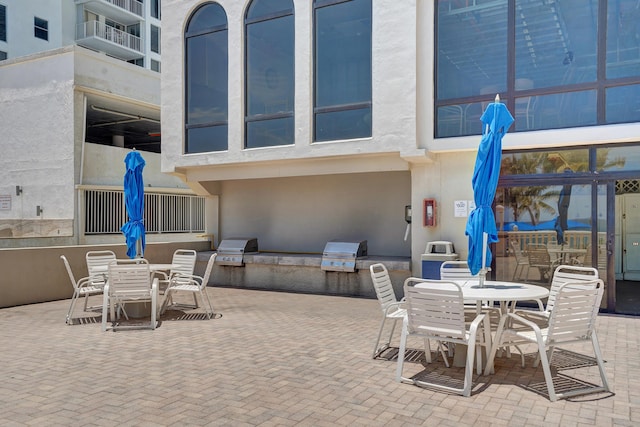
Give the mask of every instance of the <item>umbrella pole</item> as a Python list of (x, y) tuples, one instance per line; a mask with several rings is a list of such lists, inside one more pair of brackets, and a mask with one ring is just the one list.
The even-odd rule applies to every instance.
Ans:
[(479, 286), (482, 287), (484, 286), (484, 282), (486, 278), (487, 269), (486, 266), (486, 254), (488, 242), (488, 233), (484, 232), (483, 233), (482, 258), (482, 262), (481, 269), (479, 273)]

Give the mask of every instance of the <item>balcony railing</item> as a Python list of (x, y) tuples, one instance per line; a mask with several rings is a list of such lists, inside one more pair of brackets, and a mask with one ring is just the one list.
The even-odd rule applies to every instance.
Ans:
[[(203, 233), (205, 229), (205, 198), (200, 196), (146, 192), (144, 196), (144, 222), (146, 233)], [(124, 200), (124, 192), (120, 190), (85, 189), (84, 194), (83, 215), (85, 235), (108, 234), (121, 234), (120, 228), (128, 220)]]
[(142, 16), (143, 4), (142, 2), (135, 0), (102, 0), (104, 1), (126, 10), (139, 16)]
[(138, 52), (142, 52), (141, 45), (141, 38), (130, 34), (126, 32), (105, 24), (98, 21), (88, 21), (77, 26), (76, 39), (79, 40), (94, 37), (111, 42), (122, 47), (130, 49)]

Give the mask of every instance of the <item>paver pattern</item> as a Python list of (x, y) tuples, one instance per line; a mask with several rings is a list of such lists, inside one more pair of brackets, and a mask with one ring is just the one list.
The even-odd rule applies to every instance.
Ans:
[[(371, 351), (381, 316), (378, 301), (369, 299), (210, 287), (208, 291), (219, 318), (209, 320), (188, 310), (167, 312), (156, 330), (129, 330), (102, 332), (98, 313), (83, 313), (80, 303), (75, 316), (85, 316), (68, 327), (64, 322), (69, 300), (0, 309), (0, 426), (160, 426), (169, 425), (192, 426), (327, 426), (340, 425), (401, 426), (425, 425), (436, 426), (640, 426), (640, 318), (600, 314), (597, 327), (612, 393), (600, 393), (551, 403), (536, 384), (544, 381), (541, 368), (533, 369), (529, 355), (524, 370), (517, 355), (497, 359), (495, 376), (474, 376), (474, 392), (469, 398), (395, 382), (395, 360), (391, 350), (387, 358), (371, 359)], [(441, 358), (426, 366), (416, 358), (405, 366), (407, 375), (438, 375), (454, 381), (462, 377), (462, 368), (445, 368)], [(595, 367), (562, 370), (560, 374), (595, 383), (599, 380)], [(570, 350), (591, 354), (588, 346)], [(410, 342), (412, 348), (420, 348), (422, 342)]]

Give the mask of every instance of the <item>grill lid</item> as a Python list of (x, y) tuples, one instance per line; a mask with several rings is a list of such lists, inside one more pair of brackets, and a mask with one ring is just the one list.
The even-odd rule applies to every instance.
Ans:
[(356, 258), (367, 256), (367, 240), (358, 241), (330, 240), (325, 246), (321, 263), (321, 269), (327, 271), (338, 271), (355, 272)]
[(216, 258), (216, 263), (222, 265), (229, 265), (240, 266), (244, 265), (243, 257), (245, 253), (254, 253), (258, 252), (258, 245), (257, 238), (229, 238), (221, 241), (217, 250), (218, 255)]

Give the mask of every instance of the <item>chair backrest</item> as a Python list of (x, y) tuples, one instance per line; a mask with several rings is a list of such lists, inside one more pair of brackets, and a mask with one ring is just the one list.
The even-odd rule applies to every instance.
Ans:
[(551, 262), (549, 253), (545, 245), (539, 245), (533, 244), (528, 246), (527, 253), (529, 264), (532, 266), (550, 266)]
[[(389, 305), (398, 302), (392, 284), (387, 268), (382, 263), (377, 263), (370, 266), (370, 272), (374, 288), (383, 313), (385, 313)], [(392, 312), (396, 310), (391, 310)]]
[(203, 289), (206, 287), (209, 281), (213, 266), (214, 266), (215, 260), (217, 253), (213, 253), (210, 257), (206, 267), (205, 271), (201, 285)]
[(85, 256), (89, 276), (93, 276), (92, 283), (96, 285), (100, 284), (104, 285), (104, 277), (106, 277), (108, 266), (112, 261), (116, 260), (116, 256), (114, 252), (106, 250), (102, 251), (88, 251)]
[(578, 282), (568, 282), (559, 287), (555, 298), (555, 302), (549, 318), (548, 340), (554, 342), (571, 341), (589, 339), (595, 327), (595, 323), (604, 291), (604, 284), (601, 279)]
[(108, 267), (109, 295), (125, 299), (129, 298), (132, 299), (147, 297), (151, 295), (151, 273), (147, 259), (119, 259), (111, 262)]
[(440, 267), (440, 279), (443, 280), (479, 279), (479, 275), (472, 275), (469, 267), (468, 266), (467, 261), (444, 261)]
[(512, 254), (513, 253), (517, 263), (528, 263), (528, 260), (525, 255), (520, 246), (520, 244), (518, 241), (510, 240), (509, 243), (511, 250)]
[(428, 335), (435, 338), (439, 337), (450, 340), (451, 338), (464, 340), (466, 336), (464, 307), (462, 291), (460, 286), (452, 282), (425, 279), (424, 281), (414, 286), (405, 284), (404, 290), (406, 299), (405, 304), (407, 311), (409, 333)]
[(177, 273), (184, 275), (193, 275), (197, 256), (196, 251), (192, 250), (179, 249), (174, 252), (172, 260), (172, 264), (177, 265), (171, 270), (170, 275), (172, 276)]
[(59, 256), (62, 260), (65, 266), (70, 279), (75, 290), (76, 288), (77, 290), (77, 283), (74, 276), (69, 263), (67, 259), (64, 255)]
[[(570, 282), (574, 284), (585, 282), (591, 282), (599, 278), (599, 274), (597, 268), (568, 265), (560, 265), (554, 271), (550, 288), (550, 292), (545, 311), (550, 312), (553, 308), (559, 288), (563, 285)], [(592, 286), (589, 283), (587, 287)]]

